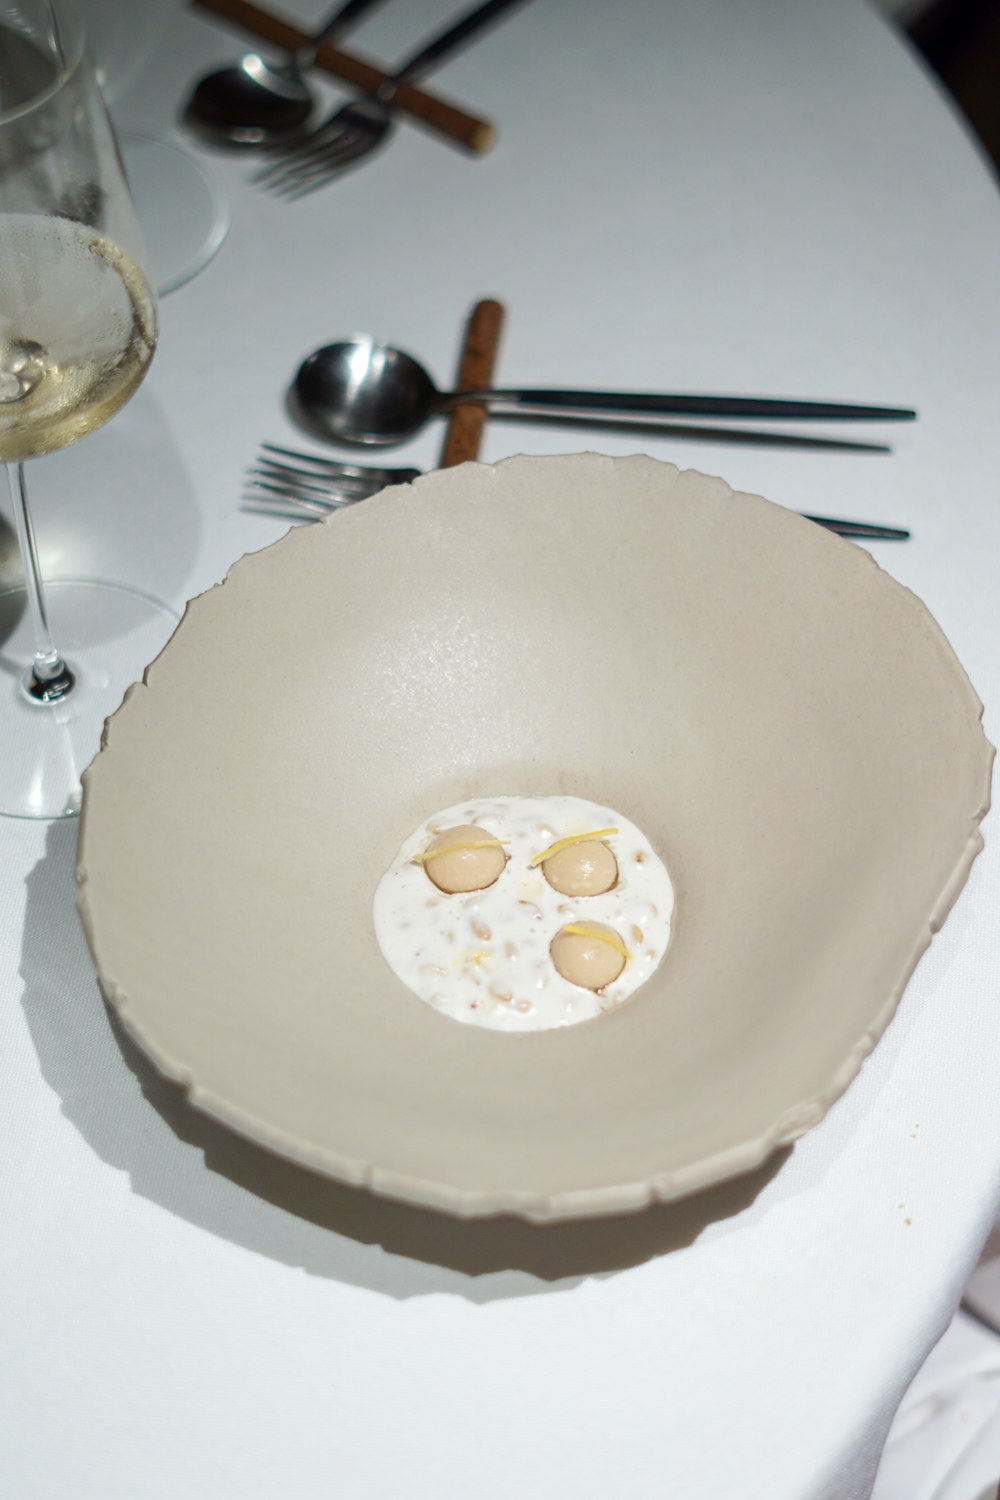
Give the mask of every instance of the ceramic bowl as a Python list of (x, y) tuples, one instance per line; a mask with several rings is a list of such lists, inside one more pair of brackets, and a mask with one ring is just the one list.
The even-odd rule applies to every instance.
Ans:
[[(958, 893), (979, 847), (992, 761), (976, 696), (933, 617), (862, 550), (760, 498), (732, 492), (724, 482), (648, 459), (578, 455), (461, 466), (396, 488), (239, 561), (224, 583), (192, 602), (174, 637), (109, 722), (103, 748), (86, 774), (79, 871), (81, 912), (104, 994), (143, 1051), (188, 1091), (192, 1105), (273, 1150), (343, 1181), (461, 1215), (510, 1212), (542, 1220), (636, 1209), (748, 1171), (817, 1122), (848, 1085), (888, 1024), (908, 977)], [(569, 792), (618, 809), (644, 831), (667, 862), (677, 890), (674, 933), (664, 965), (620, 1011), (571, 1028), (514, 1036), (462, 1025), (422, 1004), (392, 974), (373, 937), (372, 893), (404, 837), (434, 810), (476, 795)]]

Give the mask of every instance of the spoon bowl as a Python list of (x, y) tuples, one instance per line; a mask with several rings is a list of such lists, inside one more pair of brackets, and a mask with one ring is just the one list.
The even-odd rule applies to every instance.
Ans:
[(313, 95), (305, 86), (296, 69), (269, 64), (257, 54), (246, 54), (238, 63), (206, 75), (197, 83), (187, 106), (186, 119), (203, 134), (231, 144), (261, 146), (295, 132), (304, 125), (313, 108)]
[(366, 338), (330, 344), (313, 352), (300, 366), (293, 384), (293, 404), (297, 414), (320, 436), (337, 442), (376, 445), (400, 442), (416, 433), (430, 417), (444, 409), (448, 398), (438, 391), (424, 367), (404, 351)]

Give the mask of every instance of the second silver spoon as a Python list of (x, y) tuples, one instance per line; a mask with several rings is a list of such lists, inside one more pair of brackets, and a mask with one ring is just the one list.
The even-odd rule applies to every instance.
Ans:
[(271, 144), (300, 130), (306, 123), (316, 101), (303, 76), (314, 64), (323, 46), (380, 0), (347, 0), (324, 18), (315, 32), (283, 64), (270, 64), (257, 53), (247, 53), (236, 63), (202, 77), (194, 88), (185, 111), (185, 119), (194, 129), (215, 140), (242, 146), (261, 146)]

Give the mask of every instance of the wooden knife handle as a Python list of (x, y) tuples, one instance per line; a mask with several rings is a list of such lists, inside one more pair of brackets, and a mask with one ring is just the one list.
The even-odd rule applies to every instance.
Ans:
[[(402, 84), (395, 96), (393, 106), (471, 152), (482, 154), (490, 148), (495, 138), (495, 127), (489, 122), (471, 115), (435, 95), (427, 93), (412, 85)], [(291, 22), (246, 0), (192, 0), (193, 7), (228, 20), (245, 32), (284, 51), (293, 52), (308, 40), (308, 35)], [(328, 44), (318, 54), (317, 66), (367, 93), (374, 92), (388, 76), (372, 62)]]
[[(485, 299), (476, 304), (467, 322), (456, 386), (457, 391), (490, 388), (505, 312), (503, 305), (494, 299)], [(477, 459), (487, 415), (487, 409), (481, 404), (455, 405), (451, 412), (440, 462), (442, 468)]]

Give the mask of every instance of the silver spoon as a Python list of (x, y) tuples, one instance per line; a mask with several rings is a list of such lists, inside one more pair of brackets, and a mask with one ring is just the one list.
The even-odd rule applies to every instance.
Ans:
[(257, 146), (270, 144), (299, 130), (308, 119), (316, 99), (302, 76), (313, 66), (323, 45), (380, 0), (347, 0), (323, 19), (315, 32), (283, 64), (269, 64), (257, 53), (247, 53), (237, 63), (203, 76), (195, 86), (185, 110), (185, 121), (205, 135), (231, 144)]
[(535, 412), (623, 414), (806, 420), (908, 420), (917, 414), (908, 409), (744, 397), (530, 389), (477, 390), (452, 393), (439, 392), (427, 371), (408, 353), (364, 337), (319, 348), (303, 362), (294, 379), (291, 398), (293, 407), (317, 433), (339, 442), (384, 446), (413, 436), (430, 418), (447, 412), (453, 404), (473, 402)]

